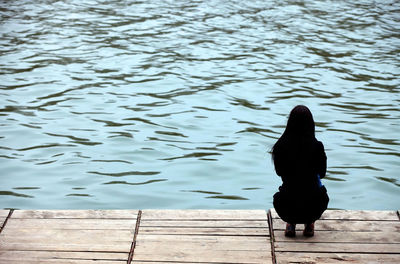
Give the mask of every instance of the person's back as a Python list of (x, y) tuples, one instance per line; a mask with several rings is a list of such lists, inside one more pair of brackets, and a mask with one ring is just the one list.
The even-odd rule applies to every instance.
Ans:
[(307, 107), (301, 105), (295, 107), (291, 112), (285, 132), (283, 134), (273, 147), (272, 154), (276, 172), (282, 179), (283, 183), (279, 190), (274, 196), (274, 206), (279, 216), (288, 223), (285, 235), (290, 236), (295, 236), (295, 224), (302, 223), (306, 224), (304, 235), (312, 236), (313, 232), (314, 221), (318, 219), (327, 207), (329, 199), (327, 195), (325, 187), (321, 186), (320, 179), (324, 177), (326, 173), (326, 157), (323, 144), (315, 138), (315, 124), (311, 113)]
[(274, 156), (274, 161), (276, 172), (281, 178), (282, 176), (283, 186), (288, 187), (295, 186), (293, 187), (301, 186), (305, 188), (309, 188), (313, 187), (317, 184), (317, 180), (316, 176), (319, 175), (322, 179), (326, 173), (326, 158), (323, 144), (316, 140), (311, 142), (307, 145), (297, 150), (293, 148), (291, 149), (276, 149)]

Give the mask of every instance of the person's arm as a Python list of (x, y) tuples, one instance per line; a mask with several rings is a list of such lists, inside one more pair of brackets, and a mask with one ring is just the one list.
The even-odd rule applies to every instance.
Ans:
[(318, 169), (318, 173), (321, 179), (325, 177), (327, 168), (327, 157), (325, 153), (324, 146), (322, 142), (318, 142), (319, 154)]
[(284, 168), (284, 164), (282, 164), (281, 160), (282, 160), (280, 156), (275, 154), (273, 159), (274, 163), (275, 170), (277, 175), (281, 177), (282, 177)]

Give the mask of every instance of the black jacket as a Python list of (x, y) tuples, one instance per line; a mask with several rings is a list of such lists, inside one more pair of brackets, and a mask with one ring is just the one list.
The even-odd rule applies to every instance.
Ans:
[(322, 142), (316, 140), (305, 150), (297, 150), (293, 149), (289, 150), (283, 149), (278, 149), (274, 154), (274, 163), (276, 172), (282, 179), (283, 183), (282, 188), (289, 188), (293, 191), (297, 191), (310, 189), (314, 189), (318, 184), (317, 175), (319, 175), (321, 179), (325, 177), (327, 165), (327, 159)]

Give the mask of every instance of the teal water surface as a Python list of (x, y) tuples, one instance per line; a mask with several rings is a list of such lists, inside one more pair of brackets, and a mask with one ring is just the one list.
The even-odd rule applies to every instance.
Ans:
[(281, 183), (274, 171), (269, 151), (284, 129), (288, 113), (296, 104), (305, 104), (312, 110), (317, 126), (317, 136), (325, 145), (328, 158), (328, 173), (324, 183), (331, 197), (330, 208), (357, 209), (400, 209), (400, 100), (399, 95), (400, 1), (379, 1), (214, 1), (166, 1), (66, 0), (54, 1), (0, 0), (0, 208), (42, 209), (181, 208), (205, 208), (248, 209), (272, 207), (272, 197)]

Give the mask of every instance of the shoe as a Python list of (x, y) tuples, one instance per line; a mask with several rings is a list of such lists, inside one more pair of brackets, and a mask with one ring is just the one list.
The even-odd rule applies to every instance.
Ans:
[(288, 237), (295, 237), (296, 235), (295, 229), (296, 225), (295, 224), (291, 224), (287, 223), (285, 231), (285, 236)]
[(311, 224), (305, 224), (305, 229), (304, 227), (303, 235), (307, 237), (311, 237), (314, 236), (314, 223), (309, 223)]

